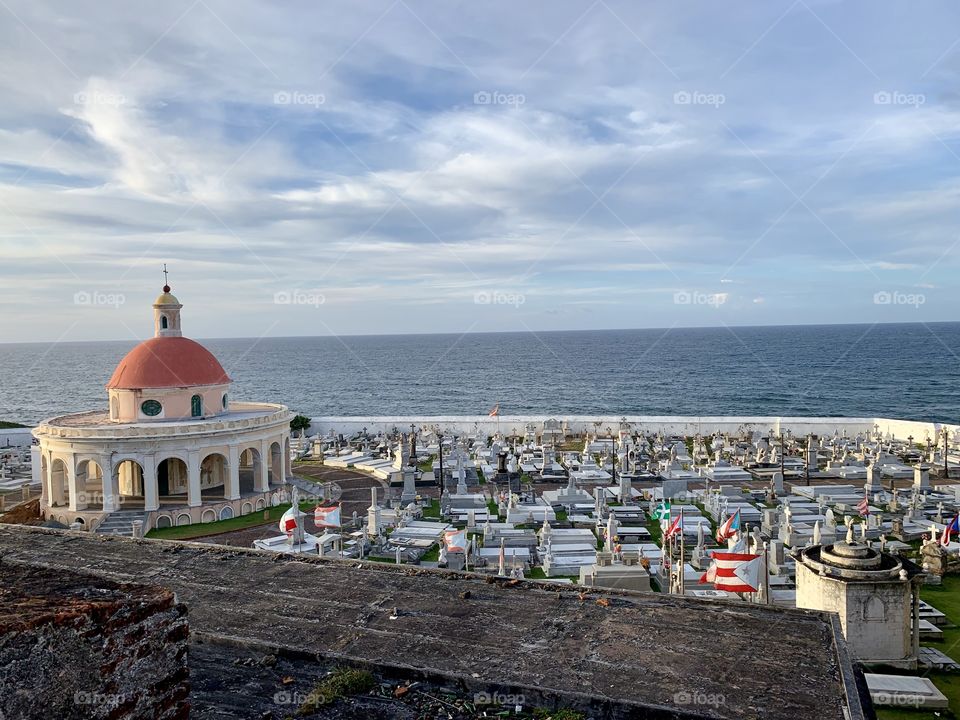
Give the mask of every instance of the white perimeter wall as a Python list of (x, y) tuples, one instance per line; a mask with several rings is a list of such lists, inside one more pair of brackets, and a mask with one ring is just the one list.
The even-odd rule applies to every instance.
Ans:
[(10, 429), (0, 429), (0, 447), (29, 447), (32, 443), (32, 428), (14, 428)]
[[(936, 438), (944, 424), (882, 418), (844, 418), (716, 416), (710, 417), (678, 416), (626, 416), (626, 421), (648, 433), (662, 432), (677, 435), (711, 434), (715, 432), (734, 433), (757, 430), (765, 434), (771, 430), (776, 434), (789, 429), (795, 437), (813, 434), (831, 437), (836, 430), (852, 438), (860, 432), (873, 432), (877, 425), (881, 432), (903, 440), (912, 435), (916, 443), (928, 437)], [(526, 423), (534, 423), (539, 431), (547, 418), (564, 422), (571, 432), (595, 431), (597, 421), (601, 435), (608, 434), (608, 428), (615, 432), (624, 416), (531, 415), (527, 416), (502, 416), (498, 419), (485, 416), (421, 416), (319, 417), (312, 420), (310, 434), (336, 432), (348, 436), (364, 428), (371, 433), (396, 429), (407, 432), (411, 423), (417, 427), (436, 427), (447, 433), (493, 435), (498, 429), (507, 436), (523, 434)], [(958, 425), (946, 425), (953, 433)]]
[[(626, 420), (647, 433), (661, 432), (678, 435), (712, 434), (717, 431), (724, 433), (738, 433), (748, 429), (766, 433), (772, 429), (775, 433), (789, 429), (795, 437), (813, 434), (831, 437), (837, 430), (852, 437), (861, 432), (872, 432), (875, 426), (901, 440), (913, 435), (914, 442), (923, 442), (927, 437), (936, 438), (945, 424), (884, 418), (834, 418), (738, 416), (714, 417), (674, 416), (626, 416)], [(412, 423), (417, 427), (436, 427), (447, 433), (493, 435), (498, 429), (497, 418), (482, 416), (334, 416), (313, 418), (309, 433), (326, 435), (331, 431), (349, 436), (365, 427), (371, 434), (396, 429), (407, 431)], [(534, 423), (540, 432), (544, 421), (551, 418), (565, 423), (571, 432), (594, 431), (599, 421), (602, 436), (610, 428), (615, 432), (623, 416), (526, 415), (499, 417), (499, 430), (506, 435), (522, 435), (527, 423)], [(28, 446), (32, 443), (31, 428), (0, 430), (0, 446)], [(958, 430), (959, 425), (946, 425), (952, 433)]]

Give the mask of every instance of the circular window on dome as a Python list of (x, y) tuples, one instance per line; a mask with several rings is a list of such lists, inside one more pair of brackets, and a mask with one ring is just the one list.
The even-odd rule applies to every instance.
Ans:
[(151, 417), (159, 415), (162, 411), (162, 406), (160, 402), (151, 399), (144, 401), (141, 405), (141, 410), (143, 414)]

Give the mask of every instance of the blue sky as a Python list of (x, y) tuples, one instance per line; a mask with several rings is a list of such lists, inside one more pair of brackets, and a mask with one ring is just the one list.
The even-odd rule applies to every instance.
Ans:
[(559, 329), (954, 320), (960, 198), (960, 7), (954, 3), (790, 2), (417, 2), (413, 0), (271, 4), (206, 0), (142, 4), (6, 1), (0, 8), (3, 103), (0, 107), (0, 340), (138, 339), (152, 332), (149, 305), (162, 283), (161, 264), (168, 263), (188, 334), (200, 337)]

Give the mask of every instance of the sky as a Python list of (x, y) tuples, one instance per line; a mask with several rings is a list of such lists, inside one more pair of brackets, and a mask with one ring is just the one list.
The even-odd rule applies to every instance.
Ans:
[(823, 0), (714, 2), (368, 0), (263, 3), (246, 0), (193, 0), (152, 3), (1, 0), (0, 13), (0, 341), (61, 341), (144, 338), (152, 333), (151, 303), (163, 284), (162, 264), (182, 304), (185, 334), (204, 338), (822, 323), (955, 321), (960, 207), (960, 6), (953, 2), (895, 3)]

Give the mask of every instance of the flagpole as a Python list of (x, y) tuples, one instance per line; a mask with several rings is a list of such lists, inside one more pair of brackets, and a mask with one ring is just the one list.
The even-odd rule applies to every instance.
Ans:
[(680, 524), (679, 528), (680, 536), (680, 554), (678, 571), (679, 573), (679, 593), (682, 597), (685, 593), (685, 589), (684, 585), (685, 581), (684, 574), (684, 540), (685, 542), (683, 523), (683, 509), (681, 506), (680, 515)]
[(770, 590), (769, 563), (768, 560), (768, 542), (765, 541), (763, 545), (764, 578), (765, 596), (766, 604), (771, 605)]

